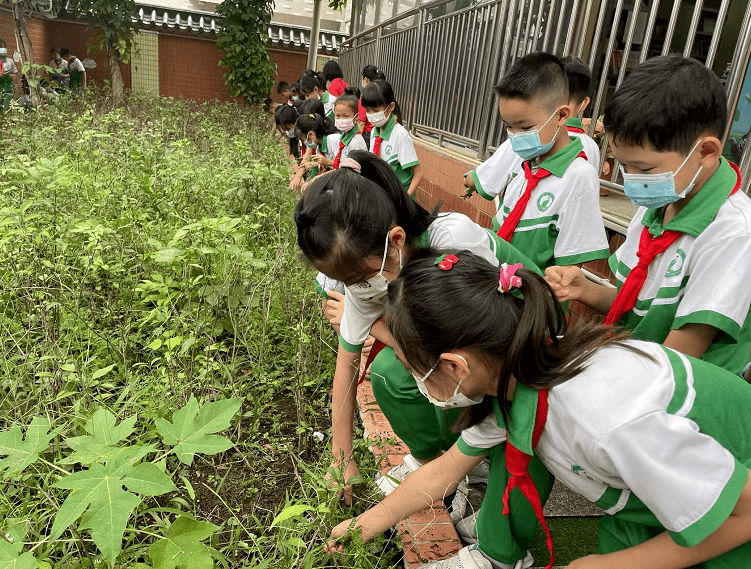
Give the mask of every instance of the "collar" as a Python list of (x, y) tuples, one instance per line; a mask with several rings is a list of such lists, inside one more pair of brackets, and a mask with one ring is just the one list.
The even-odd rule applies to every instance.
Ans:
[(353, 138), (358, 134), (358, 127), (354, 125), (354, 127), (345, 133), (342, 134), (340, 139), (346, 147), (350, 143)]
[(430, 246), (429, 239), (429, 233), (426, 228), (415, 240), (414, 245), (417, 248), (426, 248)]
[(538, 167), (546, 170), (557, 177), (562, 178), (570, 164), (578, 157), (579, 153), (584, 149), (581, 141), (577, 136), (570, 139), (569, 144), (544, 161), (540, 164), (533, 164), (533, 170)]
[(322, 136), (322, 141), (319, 145), (319, 150), (322, 154), (326, 154), (328, 150), (327, 147), (327, 142), (328, 136), (324, 136), (323, 138)]
[(537, 410), (539, 391), (517, 381), (513, 400), (509, 414), (510, 424), (506, 427), (497, 397), (493, 399), (493, 406), (498, 426), (507, 430), (507, 440), (515, 447), (526, 454), (533, 455), (532, 441)]
[(568, 127), (572, 127), (583, 130), (583, 124), (581, 120), (577, 117), (572, 117), (567, 120), (566, 125)]
[(396, 116), (393, 111), (392, 114), (387, 123), (380, 129), (374, 126), (375, 135), (378, 136), (384, 140), (389, 140), (395, 125), (396, 125)]
[(322, 103), (325, 103), (329, 102), (329, 94), (327, 90), (326, 92), (324, 92), (321, 98)]
[(642, 224), (648, 227), (650, 233), (654, 236), (658, 236), (665, 230), (679, 231), (697, 237), (714, 220), (720, 208), (738, 182), (738, 175), (726, 159), (722, 156), (718, 169), (698, 191), (684, 208), (671, 220), (663, 226), (663, 208), (648, 209), (643, 216)]

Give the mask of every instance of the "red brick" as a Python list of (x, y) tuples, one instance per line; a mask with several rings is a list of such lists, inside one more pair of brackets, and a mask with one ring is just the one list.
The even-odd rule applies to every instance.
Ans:
[(423, 561), (432, 561), (446, 559), (456, 555), (462, 547), (461, 543), (458, 540), (453, 542), (420, 543), (418, 544), (419, 556)]
[(417, 542), (423, 542), (427, 541), (431, 542), (454, 541), (459, 540), (453, 525), (450, 523), (418, 524), (411, 524), (411, 532)]

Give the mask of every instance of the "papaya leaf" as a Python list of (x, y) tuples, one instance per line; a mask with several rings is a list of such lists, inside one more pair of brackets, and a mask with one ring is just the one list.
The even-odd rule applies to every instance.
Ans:
[(87, 465), (97, 461), (108, 461), (121, 454), (128, 451), (128, 447), (119, 447), (115, 446), (132, 434), (138, 415), (134, 415), (125, 419), (117, 425), (115, 416), (110, 412), (104, 409), (98, 409), (85, 426), (85, 430), (91, 435), (68, 438), (64, 441), (76, 452), (60, 462), (67, 464), (81, 463)]
[(187, 516), (182, 515), (167, 529), (166, 538), (158, 541), (151, 545), (149, 552), (154, 569), (210, 569), (214, 567), (211, 548), (201, 542), (215, 533), (221, 528), (210, 523), (197, 521)]
[(58, 539), (65, 529), (83, 515), (81, 529), (91, 529), (92, 539), (112, 566), (121, 549), (122, 538), (129, 515), (141, 503), (141, 499), (132, 492), (153, 497), (176, 489), (172, 480), (153, 463), (134, 464), (154, 448), (148, 447), (132, 447), (106, 464), (94, 463), (89, 469), (73, 473), (55, 483), (53, 487), (71, 490), (55, 517), (50, 536), (51, 541)]
[(184, 464), (191, 465), (196, 453), (212, 455), (222, 452), (232, 447), (233, 443), (224, 437), (212, 434), (229, 428), (231, 420), (239, 409), (242, 403), (242, 398), (237, 398), (208, 403), (200, 407), (195, 397), (191, 396), (189, 402), (181, 409), (174, 413), (172, 422), (162, 419), (155, 419), (157, 430), (162, 437), (164, 443), (169, 446), (174, 446), (173, 451)]
[(50, 422), (45, 418), (35, 416), (26, 431), (26, 436), (23, 440), (20, 426), (13, 426), (7, 431), (0, 433), (0, 456), (6, 456), (0, 462), (0, 472), (4, 471), (6, 475), (12, 473), (19, 473), (36, 461), (40, 453), (47, 448), (50, 440), (57, 434), (58, 430), (49, 432)]
[(0, 569), (38, 569), (38, 564), (32, 553), (28, 552), (19, 555), (22, 544), (12, 544), (4, 540), (0, 540)]

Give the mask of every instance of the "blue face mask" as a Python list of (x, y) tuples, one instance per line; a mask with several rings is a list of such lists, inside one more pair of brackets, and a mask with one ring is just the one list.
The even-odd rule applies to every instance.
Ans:
[(548, 144), (541, 144), (539, 135), (539, 131), (546, 126), (551, 119), (558, 113), (558, 108), (540, 128), (517, 133), (508, 132), (509, 137), (513, 151), (519, 155), (524, 160), (529, 160), (545, 154), (550, 151), (553, 146), (560, 126)]
[(294, 129), (290, 129), (286, 131), (285, 132), (286, 136), (291, 139), (294, 138), (295, 138), (295, 134)]
[(695, 175), (683, 191), (677, 194), (675, 184), (675, 176), (683, 167), (691, 155), (702, 141), (700, 139), (692, 149), (676, 171), (653, 174), (630, 174), (625, 172), (622, 166), (620, 167), (624, 180), (624, 194), (636, 205), (653, 209), (659, 208), (684, 198), (693, 188), (701, 170), (701, 165)]
[(306, 139), (304, 142), (305, 146), (308, 148), (317, 149), (319, 145), (314, 141), (315, 142), (310, 142)]

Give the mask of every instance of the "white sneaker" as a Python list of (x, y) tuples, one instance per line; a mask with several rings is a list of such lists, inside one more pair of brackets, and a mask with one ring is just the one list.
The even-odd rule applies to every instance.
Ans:
[(487, 458), (481, 461), (469, 474), (469, 484), (483, 483), (487, 484), (489, 477), (489, 462)]
[[(494, 564), (480, 552), (477, 545), (470, 545), (460, 550), (457, 555), (451, 558), (422, 565), (417, 569), (494, 569)], [(498, 566), (504, 566), (510, 569), (527, 569), (533, 565), (534, 560), (530, 552), (527, 552), (527, 556), (511, 565), (502, 564)]]
[(459, 535), (463, 542), (470, 544), (478, 544), (476, 529), (476, 524), (479, 513), (478, 511), (459, 521), (455, 526), (458, 535)]
[(385, 474), (378, 476), (375, 481), (376, 485), (383, 494), (387, 496), (405, 479), (407, 475), (417, 470), (422, 464), (410, 454), (404, 456), (402, 464), (392, 468)]
[(468, 500), (468, 488), (467, 477), (466, 477), (460, 481), (455, 491), (449, 510), (449, 516), (453, 524), (456, 524), (464, 518), (466, 511)]

